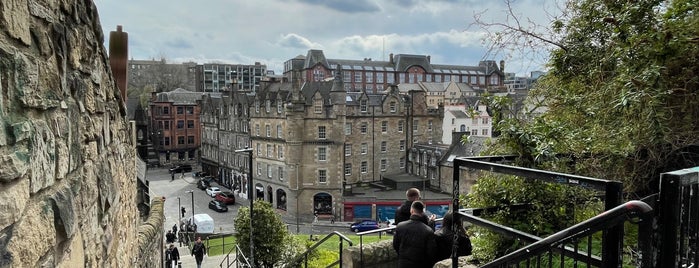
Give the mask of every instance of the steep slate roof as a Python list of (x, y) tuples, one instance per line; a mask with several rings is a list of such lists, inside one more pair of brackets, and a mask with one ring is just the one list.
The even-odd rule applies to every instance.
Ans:
[(428, 59), (427, 55), (416, 55), (402, 54), (398, 54), (394, 56), (395, 67), (397, 71), (405, 72), (412, 66), (419, 66), (426, 70), (426, 71), (430, 73), (434, 72), (433, 67)]
[(476, 156), (480, 154), (486, 148), (485, 143), (488, 137), (468, 136), (468, 142), (464, 144), (460, 143), (460, 138), (464, 132), (456, 132), (452, 139), (452, 143), (449, 149), (440, 162), (442, 166), (446, 166), (453, 167), (453, 159), (457, 157), (463, 157)]
[(316, 92), (320, 92), (321, 95), (324, 100), (328, 100), (330, 97), (329, 93), (332, 87), (333, 81), (320, 81), (318, 82), (305, 82), (302, 86), (301, 91), (302, 97), (303, 95), (305, 101), (305, 105), (313, 105), (313, 97)]
[(126, 104), (127, 110), (127, 119), (130, 120), (135, 120), (135, 116), (136, 110), (139, 106), (140, 98), (137, 96), (134, 97), (128, 97)]
[(456, 118), (469, 118), (469, 117), (464, 111), (458, 110), (448, 110), (446, 111), (450, 113)]
[[(419, 82), (422, 86), (427, 92), (443, 92), (447, 89), (446, 88), (445, 82)], [(446, 82), (447, 84), (449, 83), (447, 82)]]
[(404, 93), (406, 93), (412, 91), (424, 91), (424, 89), (419, 85), (421, 84), (409, 83), (400, 83), (402, 84), (398, 84), (398, 86), (399, 92)]
[(314, 66), (319, 63), (323, 65), (324, 67), (329, 69), (331, 68), (326, 59), (322, 50), (309, 50), (306, 58), (305, 59), (304, 65), (304, 69), (312, 68)]

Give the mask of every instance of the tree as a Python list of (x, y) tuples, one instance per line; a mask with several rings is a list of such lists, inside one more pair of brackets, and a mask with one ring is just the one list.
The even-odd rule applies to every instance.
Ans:
[[(272, 267), (296, 255), (297, 248), (293, 246), (293, 237), (289, 234), (285, 225), (279, 216), (268, 202), (258, 200), (254, 201), (253, 218), (253, 222), (254, 226), (253, 231), (254, 255), (255, 266), (262, 267)], [(250, 212), (249, 207), (241, 207), (235, 220), (236, 232), (235, 237), (238, 244), (249, 258), (250, 240)]]
[(496, 126), (500, 132), (503, 152), (516, 152), (534, 164), (541, 164), (561, 153), (571, 155), (572, 165), (553, 166), (561, 171), (600, 178), (621, 180), (628, 192), (642, 194), (656, 191), (659, 173), (697, 165), (698, 152), (687, 153), (686, 148), (699, 142), (699, 124), (695, 123), (699, 115), (699, 29), (698, 2), (685, 0), (669, 1), (650, 0), (624, 1), (585, 0), (567, 2), (561, 16), (554, 18), (548, 28), (535, 32), (528, 30), (540, 28), (523, 27), (519, 22), (523, 19), (511, 19), (512, 24), (502, 23), (481, 24), (496, 34), (496, 27), (503, 30), (492, 39), (498, 48), (512, 45), (514, 40), (527, 40), (526, 46), (537, 45), (550, 51), (549, 73), (539, 81), (530, 96), (543, 100), (549, 110), (533, 121), (503, 120)]

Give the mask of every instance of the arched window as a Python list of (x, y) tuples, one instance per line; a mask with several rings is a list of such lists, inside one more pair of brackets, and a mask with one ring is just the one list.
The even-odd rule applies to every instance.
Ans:
[(324, 193), (319, 193), (315, 195), (314, 195), (313, 199), (314, 209), (314, 214), (321, 215), (323, 214), (328, 215), (332, 214), (332, 197), (330, 194)]
[(278, 209), (286, 211), (287, 209), (287, 196), (285, 191), (281, 189), (276, 190), (277, 208)]

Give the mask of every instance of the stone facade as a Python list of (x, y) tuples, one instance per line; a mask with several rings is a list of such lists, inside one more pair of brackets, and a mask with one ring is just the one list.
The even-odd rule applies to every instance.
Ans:
[(3, 0), (0, 5), (0, 108), (0, 267), (133, 267), (137, 250), (136, 227), (139, 218), (136, 199), (135, 152), (123, 102), (112, 77), (103, 43), (103, 37), (95, 5), (92, 1), (47, 1)]
[[(398, 256), (393, 248), (391, 239), (363, 245), (360, 250), (360, 245), (356, 245), (349, 247), (343, 249), (342, 256), (342, 266), (350, 268), (356, 267), (367, 268), (391, 268), (397, 266)], [(473, 268), (478, 267), (475, 265), (470, 263), (472, 256), (465, 256), (463, 257), (459, 257), (459, 262), (458, 267)], [(452, 267), (452, 263), (451, 259), (446, 259), (435, 263), (434, 268), (448, 268)]]

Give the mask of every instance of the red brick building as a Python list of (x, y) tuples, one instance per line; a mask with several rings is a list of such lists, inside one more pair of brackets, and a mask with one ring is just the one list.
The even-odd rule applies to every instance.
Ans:
[(188, 91), (184, 89), (179, 88), (169, 92), (153, 93), (150, 103), (150, 132), (154, 150), (158, 157), (160, 164), (173, 164), (189, 162), (193, 163), (197, 160), (201, 143), (200, 118), (201, 109), (197, 103), (205, 93)]

